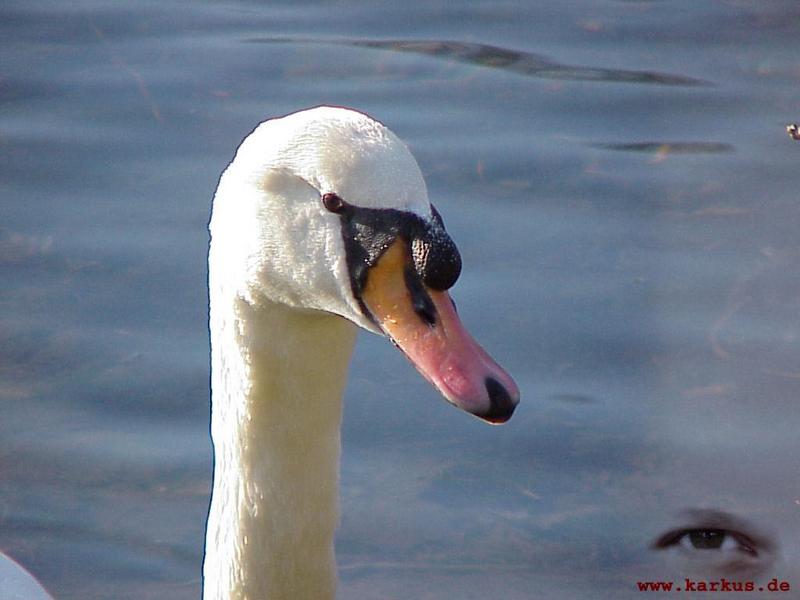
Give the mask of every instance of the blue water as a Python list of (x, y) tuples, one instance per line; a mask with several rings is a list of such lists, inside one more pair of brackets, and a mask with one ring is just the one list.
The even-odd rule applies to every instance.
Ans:
[[(376, 116), (409, 143), (464, 260), (465, 270), (454, 291), (462, 317), (478, 339), (518, 379), (524, 400), (509, 425), (491, 428), (447, 406), (384, 339), (360, 335), (347, 392), (342, 473), (342, 521), (337, 540), (341, 598), (642, 598), (635, 582), (643, 579), (784, 580), (800, 590), (800, 410), (800, 212), (797, 193), (800, 144), (788, 138), (785, 125), (800, 118), (800, 8), (795, 1), (714, 2), (593, 0), (584, 2), (336, 3), (33, 2), (9, 0), (0, 11), (0, 547), (33, 571), (58, 599), (197, 598), (211, 470), (205, 280), (206, 225), (217, 178), (242, 138), (261, 120), (322, 103), (352, 106)], [(685, 541), (654, 551), (657, 538), (687, 529), (726, 531), (727, 542), (719, 549), (696, 549)]]

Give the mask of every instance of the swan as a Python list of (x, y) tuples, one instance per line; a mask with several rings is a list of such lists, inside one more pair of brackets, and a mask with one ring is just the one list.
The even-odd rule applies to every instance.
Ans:
[(214, 471), (203, 567), (203, 600), (322, 600), (335, 598), (336, 578), (333, 540), (338, 518), (338, 479), (343, 388), (358, 326), (390, 339), (449, 402), (488, 422), (501, 424), (510, 418), (520, 398), (516, 384), (465, 331), (447, 291), (459, 276), (461, 259), (428, 195), (419, 167), (404, 143), (383, 124), (354, 109), (322, 106), (265, 121), (246, 137), (218, 182), (209, 225), (209, 323), (211, 347), (211, 434), (214, 451)]
[(3, 600), (54, 600), (36, 579), (27, 571), (10, 557), (2, 552), (0, 552), (0, 598)]

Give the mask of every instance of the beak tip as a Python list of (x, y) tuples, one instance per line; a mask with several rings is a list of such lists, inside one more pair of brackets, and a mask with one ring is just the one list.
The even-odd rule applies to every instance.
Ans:
[(486, 377), (485, 384), (490, 403), (489, 410), (477, 416), (490, 423), (495, 424), (502, 424), (508, 421), (513, 414), (519, 402), (519, 393), (515, 388), (512, 395), (498, 380), (493, 377)]

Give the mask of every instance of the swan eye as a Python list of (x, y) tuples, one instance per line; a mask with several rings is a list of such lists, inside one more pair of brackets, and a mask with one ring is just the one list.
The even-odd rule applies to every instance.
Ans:
[(330, 212), (337, 214), (339, 214), (343, 212), (346, 204), (337, 194), (333, 193), (325, 193), (322, 197), (322, 202), (325, 208)]

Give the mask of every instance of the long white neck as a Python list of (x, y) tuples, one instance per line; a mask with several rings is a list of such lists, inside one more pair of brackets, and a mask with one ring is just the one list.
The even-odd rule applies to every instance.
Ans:
[(220, 289), (211, 289), (212, 405), (211, 430), (215, 453), (213, 490), (207, 529), (204, 568), (204, 600), (275, 600), (332, 599), (335, 595), (334, 531), (338, 520), (338, 478), (340, 447), (341, 398), (357, 330), (345, 319), (319, 312), (302, 311), (264, 300), (255, 305)]

